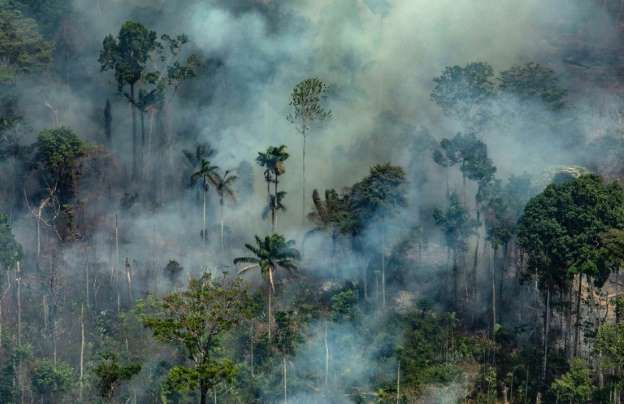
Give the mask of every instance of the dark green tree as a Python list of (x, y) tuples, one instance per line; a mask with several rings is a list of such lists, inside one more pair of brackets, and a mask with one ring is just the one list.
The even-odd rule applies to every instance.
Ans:
[(357, 219), (356, 226), (362, 229), (376, 220), (380, 221), (379, 228), (381, 242), (381, 298), (382, 308), (386, 303), (386, 291), (385, 272), (387, 219), (395, 214), (399, 208), (406, 206), (407, 185), (405, 172), (402, 167), (387, 164), (375, 165), (370, 170), (370, 174), (352, 187), (349, 199), (350, 209)]
[(154, 75), (148, 75), (147, 69), (153, 53), (161, 45), (158, 40), (156, 32), (150, 30), (138, 22), (132, 21), (127, 21), (122, 26), (116, 38), (112, 35), (108, 35), (104, 40), (98, 61), (102, 71), (113, 70), (119, 93), (123, 92), (124, 87), (129, 86), (129, 93), (125, 93), (131, 105), (132, 117), (132, 153), (133, 157), (132, 170), (132, 175), (135, 179), (138, 174), (138, 137), (137, 132), (136, 109), (137, 98), (135, 92), (137, 83), (141, 80), (146, 78), (150, 81), (155, 81)]
[(72, 367), (66, 363), (60, 362), (54, 363), (48, 360), (42, 360), (37, 363), (32, 371), (31, 378), (32, 385), (35, 391), (40, 395), (42, 403), (54, 403), (61, 402), (63, 394), (69, 392), (72, 386), (74, 379), (74, 372)]
[(502, 93), (514, 96), (522, 103), (531, 102), (538, 102), (543, 103), (550, 111), (560, 111), (565, 105), (565, 98), (567, 91), (560, 85), (558, 76), (553, 70), (545, 66), (531, 62), (523, 65), (516, 65), (505, 71), (501, 72), (498, 79), (499, 83), (499, 88)]
[(187, 359), (186, 364), (172, 368), (168, 377), (168, 383), (181, 391), (199, 390), (201, 404), (207, 404), (209, 390), (214, 388), (223, 381), (231, 380), (236, 373), (236, 368), (231, 360), (222, 357), (218, 349), (225, 334), (233, 329), (250, 316), (250, 300), (239, 278), (231, 282), (214, 280), (208, 273), (197, 279), (192, 279), (186, 291), (169, 294), (161, 299), (157, 299), (145, 305), (142, 320), (143, 324), (152, 331), (156, 340), (181, 348)]
[(128, 363), (123, 363), (120, 359), (118, 354), (111, 352), (105, 352), (100, 355), (100, 358), (93, 370), (97, 381), (98, 394), (106, 401), (111, 402), (117, 391), (123, 382), (129, 380), (140, 372), (142, 367), (139, 363), (132, 362)]
[(603, 241), (602, 235), (607, 231), (614, 228), (621, 230), (624, 226), (624, 191), (618, 183), (607, 183), (596, 175), (586, 175), (561, 184), (551, 184), (540, 194), (529, 201), (519, 222), (518, 229), (518, 241), (528, 257), (528, 270), (537, 277), (545, 298), (544, 311), (544, 346), (542, 372), (542, 382), (545, 382), (548, 355), (551, 303), (551, 294), (556, 292), (563, 293), (570, 287), (573, 276), (578, 273), (579, 287), (577, 298), (577, 329), (575, 339), (575, 347), (578, 343), (578, 330), (580, 326), (580, 299), (582, 279), (592, 280), (599, 287), (603, 285), (610, 273), (618, 269), (620, 261), (617, 256), (612, 254)]
[(435, 86), (431, 94), (432, 100), (438, 104), (445, 114), (463, 122), (472, 130), (478, 130), (490, 119), (491, 112), (489, 108), (491, 100), (496, 93), (496, 87), (494, 81), (494, 70), (488, 63), (479, 62), (468, 64), (462, 67), (457, 65), (446, 67), (439, 77), (434, 78)]
[(202, 225), (201, 236), (204, 241), (207, 241), (207, 195), (211, 186), (215, 186), (215, 176), (218, 171), (218, 167), (211, 165), (210, 161), (202, 159), (196, 171), (191, 176), (191, 184), (199, 184), (201, 188), (203, 197), (202, 212)]

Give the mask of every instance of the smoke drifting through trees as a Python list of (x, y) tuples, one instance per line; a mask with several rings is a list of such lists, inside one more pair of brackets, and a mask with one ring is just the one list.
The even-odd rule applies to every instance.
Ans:
[[(539, 331), (542, 319), (520, 304), (521, 297), (545, 313), (544, 322), (560, 321), (566, 352), (579, 352), (581, 299), (592, 275), (586, 267), (576, 279), (575, 306), (562, 313), (546, 309), (551, 304), (563, 305), (570, 299), (563, 292), (555, 297), (520, 282), (527, 264), (514, 239), (515, 226), (529, 198), (541, 192), (552, 179), (544, 173), (556, 165), (580, 165), (613, 178), (622, 174), (617, 157), (607, 168), (602, 157), (622, 145), (611, 133), (621, 122), (619, 94), (598, 81), (597, 76), (614, 77), (617, 63), (599, 55), (617, 44), (616, 17), (592, 2), (474, 1), (234, 1), (125, 2), (55, 1), (44, 7), (33, 2), (0, 0), (0, 26), (37, 43), (26, 57), (8, 58), (2, 52), (21, 43), (0, 36), (2, 168), (8, 181), (1, 187), (7, 222), (25, 252), (5, 244), (0, 295), (0, 329), (10, 342), (1, 355), (21, 364), (32, 354), (20, 351), (27, 331), (46, 338), (28, 339), (34, 359), (53, 358), (57, 391), (35, 381), (51, 371), (49, 362), (33, 361), (33, 390), (46, 401), (68, 392), (63, 381), (71, 378), (61, 361), (79, 365), (83, 385), (83, 355), (105, 382), (97, 387), (105, 399), (180, 395), (182, 382), (151, 391), (173, 366), (167, 348), (138, 337), (147, 334), (130, 311), (138, 297), (175, 291), (207, 270), (215, 277), (238, 274), (232, 260), (245, 254), (243, 246), (259, 234), (258, 249), (270, 251), (270, 236), (296, 240), (304, 259), (294, 280), (274, 275), (260, 253), (260, 267), (270, 280), (269, 292), (259, 276), (244, 275), (258, 299), (253, 319), (238, 336), (245, 344), (225, 340), (225, 347), (251, 365), (232, 380), (226, 368), (211, 394), (230, 399), (251, 400), (243, 386), (259, 373), (279, 381), (279, 392), (263, 385), (256, 394), (264, 400), (341, 402), (343, 395), (390, 400), (398, 383), (403, 398), (419, 395), (429, 382), (415, 352), (430, 359), (435, 372), (449, 374), (454, 390), (502, 395), (503, 385), (517, 396), (545, 394), (545, 384), (564, 373), (548, 368), (549, 331), (543, 333), (544, 370), (520, 390), (502, 374), (518, 364), (495, 359), (506, 343), (495, 335), (528, 325)], [(323, 80), (309, 82), (324, 104), (310, 116), (297, 112), (297, 85), (312, 76)], [(495, 346), (478, 353), (459, 351), (467, 330), (485, 332)], [(21, 365), (12, 370), (13, 392), (23, 397), (30, 370)], [(140, 38), (140, 60), (129, 60), (121, 49), (125, 37)], [(471, 354), (482, 355), (482, 376), (456, 365)], [(137, 358), (146, 345), (160, 352), (152, 358)], [(313, 129), (313, 142), (303, 143), (315, 118), (325, 121)], [(486, 372), (500, 373), (491, 393)], [(426, 328), (443, 349), (428, 347)], [(199, 191), (188, 186), (192, 178), (201, 180)], [(206, 379), (202, 379), (200, 397), (206, 401)], [(520, 337), (529, 340), (541, 337), (527, 332)], [(610, 332), (604, 329), (602, 342), (608, 344)], [(570, 395), (561, 382), (555, 390)], [(124, 356), (99, 355), (112, 350)], [(7, 324), (18, 328), (7, 336)], [(73, 341), (58, 349), (57, 341)], [(304, 157), (293, 156), (303, 146)]]

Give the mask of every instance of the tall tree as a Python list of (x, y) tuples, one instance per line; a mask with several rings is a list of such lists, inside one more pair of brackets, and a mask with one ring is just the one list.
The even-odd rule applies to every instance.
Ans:
[(238, 176), (234, 175), (232, 170), (226, 170), (222, 176), (218, 171), (214, 173), (213, 178), (215, 189), (219, 198), (220, 212), (220, 233), (221, 249), (225, 248), (224, 237), (224, 212), (225, 198), (227, 197), (236, 202), (236, 195), (232, 187), (238, 178)]
[(516, 65), (505, 71), (501, 72), (498, 79), (500, 91), (505, 94), (513, 96), (523, 103), (538, 102), (543, 103), (550, 111), (560, 111), (565, 105), (565, 98), (567, 91), (560, 84), (559, 79), (555, 71), (545, 66), (531, 62), (523, 65)]
[(348, 198), (341, 196), (333, 189), (325, 191), (325, 199), (323, 200), (316, 188), (312, 195), (313, 204), (315, 209), (308, 214), (308, 219), (316, 226), (306, 233), (306, 237), (321, 232), (328, 233), (331, 239), (331, 256), (334, 274), (336, 274), (337, 270), (335, 261), (337, 244), (339, 235), (345, 232), (348, 217)]
[(102, 71), (113, 70), (119, 91), (123, 92), (124, 87), (129, 86), (129, 93), (125, 93), (130, 103), (132, 116), (132, 176), (136, 179), (138, 175), (138, 146), (136, 112), (135, 106), (137, 101), (135, 92), (137, 83), (146, 76), (148, 65), (152, 57), (152, 53), (160, 46), (156, 32), (150, 30), (138, 22), (132, 21), (127, 21), (122, 26), (116, 38), (111, 35), (106, 36), (103, 42), (101, 52), (98, 60)]
[(256, 245), (245, 244), (245, 248), (254, 254), (253, 256), (238, 257), (233, 261), (235, 265), (246, 264), (239, 272), (243, 273), (254, 269), (258, 269), (267, 282), (267, 296), (268, 302), (267, 311), (269, 335), (270, 338), (272, 323), (272, 297), (275, 292), (275, 283), (274, 274), (278, 269), (282, 269), (291, 274), (298, 269), (298, 262), (300, 258), (299, 251), (294, 247), (295, 243), (293, 240), (286, 241), (282, 235), (277, 234), (273, 234), (262, 239), (255, 235), (255, 241)]
[(143, 324), (151, 330), (158, 341), (174, 345), (182, 350), (187, 359), (187, 363), (172, 368), (169, 372), (167, 383), (181, 391), (198, 390), (201, 404), (207, 404), (209, 390), (215, 388), (220, 382), (232, 379), (236, 372), (236, 368), (233, 362), (223, 356), (220, 350), (224, 336), (250, 316), (250, 300), (240, 278), (231, 282), (214, 280), (209, 274), (205, 274), (200, 278), (191, 280), (187, 291), (170, 294), (145, 306), (145, 312), (142, 316)]
[(323, 106), (323, 102), (327, 96), (327, 84), (317, 78), (308, 78), (298, 83), (293, 89), (290, 96), (290, 106), (292, 110), (287, 117), (288, 121), (294, 124), (297, 130), (302, 136), (302, 222), (304, 221), (307, 210), (305, 205), (307, 200), (306, 189), (306, 147), (307, 137), (310, 131), (315, 124), (329, 119), (332, 115), (331, 111)]
[[(285, 209), (283, 202), (286, 192), (278, 191), (279, 177), (285, 173), (285, 162), (289, 157), (286, 146), (282, 145), (278, 147), (270, 146), (266, 152), (259, 152), (256, 161), (258, 165), (264, 168), (264, 175), (267, 186), (267, 191), (268, 199), (267, 208), (271, 213), (272, 232), (276, 232), (276, 211)], [(270, 184), (275, 186), (272, 194)], [(267, 210), (265, 209), (263, 217), (267, 216)]]
[(207, 210), (206, 212), (207, 204), (207, 194), (210, 187), (215, 185), (215, 176), (218, 171), (218, 167), (211, 165), (210, 161), (202, 159), (198, 168), (191, 176), (191, 180), (193, 184), (199, 184), (203, 192), (202, 225), (201, 237), (206, 243), (207, 239), (207, 231), (206, 219)]
[(357, 226), (363, 228), (370, 225), (372, 221), (378, 220), (381, 239), (381, 299), (382, 307), (385, 307), (386, 302), (385, 267), (387, 219), (396, 213), (397, 209), (406, 205), (406, 195), (407, 191), (405, 173), (402, 167), (387, 164), (376, 165), (371, 168), (368, 176), (353, 186), (350, 195), (350, 207), (357, 219)]
[(490, 117), (491, 113), (490, 106), (493, 97), (496, 93), (496, 87), (493, 80), (494, 76), (494, 70), (489, 64), (481, 62), (467, 64), (467, 66), (450, 66), (445, 68), (439, 77), (434, 78), (435, 86), (431, 94), (431, 98), (442, 110), (446, 115), (459, 120), (468, 126), (470, 130), (480, 130)]
[(459, 196), (455, 193), (452, 193), (449, 198), (448, 208), (444, 211), (440, 209), (434, 209), (433, 216), (436, 225), (440, 227), (443, 233), (449, 253), (449, 260), (450, 267), (453, 277), (453, 288), (454, 304), (456, 308), (460, 306), (458, 303), (459, 299), (458, 295), (459, 271), (458, 256), (466, 250), (466, 241), (475, 231), (477, 224), (470, 216), (464, 206), (462, 206)]
[[(600, 177), (593, 175), (585, 175), (561, 184), (551, 184), (540, 194), (529, 201), (519, 222), (518, 229), (518, 242), (528, 256), (528, 270), (537, 277), (545, 298), (544, 313), (544, 346), (542, 370), (542, 382), (546, 382), (546, 371), (548, 359), (550, 320), (550, 302), (552, 293), (557, 292), (564, 293), (571, 285), (571, 278), (578, 273), (579, 283), (578, 295), (580, 295), (583, 275), (588, 281), (592, 279), (597, 286), (602, 286), (611, 272), (619, 267), (620, 257), (613, 254), (604, 242), (603, 234), (610, 229), (624, 229), (624, 191), (618, 183), (606, 183)], [(580, 327), (580, 310), (577, 310), (577, 328)]]

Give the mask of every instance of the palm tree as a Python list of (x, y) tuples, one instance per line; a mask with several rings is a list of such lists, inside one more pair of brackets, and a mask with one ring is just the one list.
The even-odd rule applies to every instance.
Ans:
[[(276, 211), (279, 205), (284, 206), (280, 202), (286, 194), (278, 191), (279, 177), (285, 173), (285, 162), (289, 157), (286, 146), (282, 145), (278, 147), (270, 146), (266, 152), (259, 152), (256, 161), (258, 165), (265, 168), (264, 175), (267, 183), (268, 205), (272, 213), (272, 232), (275, 233), (276, 219)], [(274, 192), (271, 196), (270, 184), (274, 183)]]
[(233, 260), (235, 265), (242, 264), (249, 264), (241, 269), (240, 273), (244, 273), (253, 269), (259, 269), (267, 282), (268, 286), (268, 324), (269, 340), (271, 336), (272, 313), (271, 309), (272, 296), (275, 291), (274, 272), (280, 268), (292, 275), (298, 268), (298, 262), (300, 258), (300, 252), (294, 247), (295, 243), (293, 240), (286, 241), (282, 235), (277, 234), (273, 234), (262, 239), (255, 235), (256, 245), (245, 244), (245, 247), (255, 255), (251, 256), (239, 257)]
[(270, 194), (268, 203), (262, 213), (262, 218), (266, 219), (271, 212), (272, 231), (274, 232), (277, 223), (276, 220), (276, 215), (277, 211), (287, 211), (286, 207), (283, 202), (284, 199), (287, 193), (284, 191), (279, 191), (276, 195)]
[(339, 235), (344, 232), (348, 216), (347, 202), (346, 198), (342, 197), (333, 189), (325, 191), (325, 201), (321, 199), (319, 192), (315, 189), (312, 194), (312, 198), (315, 210), (308, 214), (308, 219), (315, 224), (316, 227), (307, 232), (304, 239), (316, 233), (325, 232), (330, 234), (332, 243), (332, 254), (331, 252), (332, 263), (335, 267), (334, 259), (336, 254), (336, 246)]
[(220, 233), (221, 247), (224, 248), (224, 208), (225, 196), (229, 197), (232, 201), (236, 201), (236, 196), (231, 186), (238, 178), (237, 176), (232, 174), (233, 170), (226, 170), (223, 176), (218, 172), (215, 172), (212, 177), (216, 191), (219, 197), (220, 211)]
[(199, 168), (192, 174), (191, 178), (192, 184), (200, 183), (201, 188), (203, 192), (203, 226), (201, 234), (204, 241), (206, 240), (206, 207), (207, 193), (209, 189), (210, 185), (215, 185), (214, 175), (217, 173), (218, 167), (212, 165), (208, 160), (202, 159)]

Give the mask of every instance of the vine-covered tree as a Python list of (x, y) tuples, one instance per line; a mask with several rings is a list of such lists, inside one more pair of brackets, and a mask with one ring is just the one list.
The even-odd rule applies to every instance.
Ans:
[[(278, 147), (270, 146), (266, 152), (259, 152), (256, 161), (258, 165), (264, 168), (264, 177), (267, 184), (267, 190), (268, 200), (267, 205), (263, 213), (263, 218), (267, 217), (269, 211), (271, 214), (272, 233), (276, 232), (276, 213), (281, 210), (286, 210), (282, 200), (286, 197), (286, 192), (278, 190), (279, 181), (279, 177), (286, 173), (285, 162), (289, 157), (286, 146), (282, 145)], [(274, 185), (273, 194), (271, 191), (270, 184)]]

